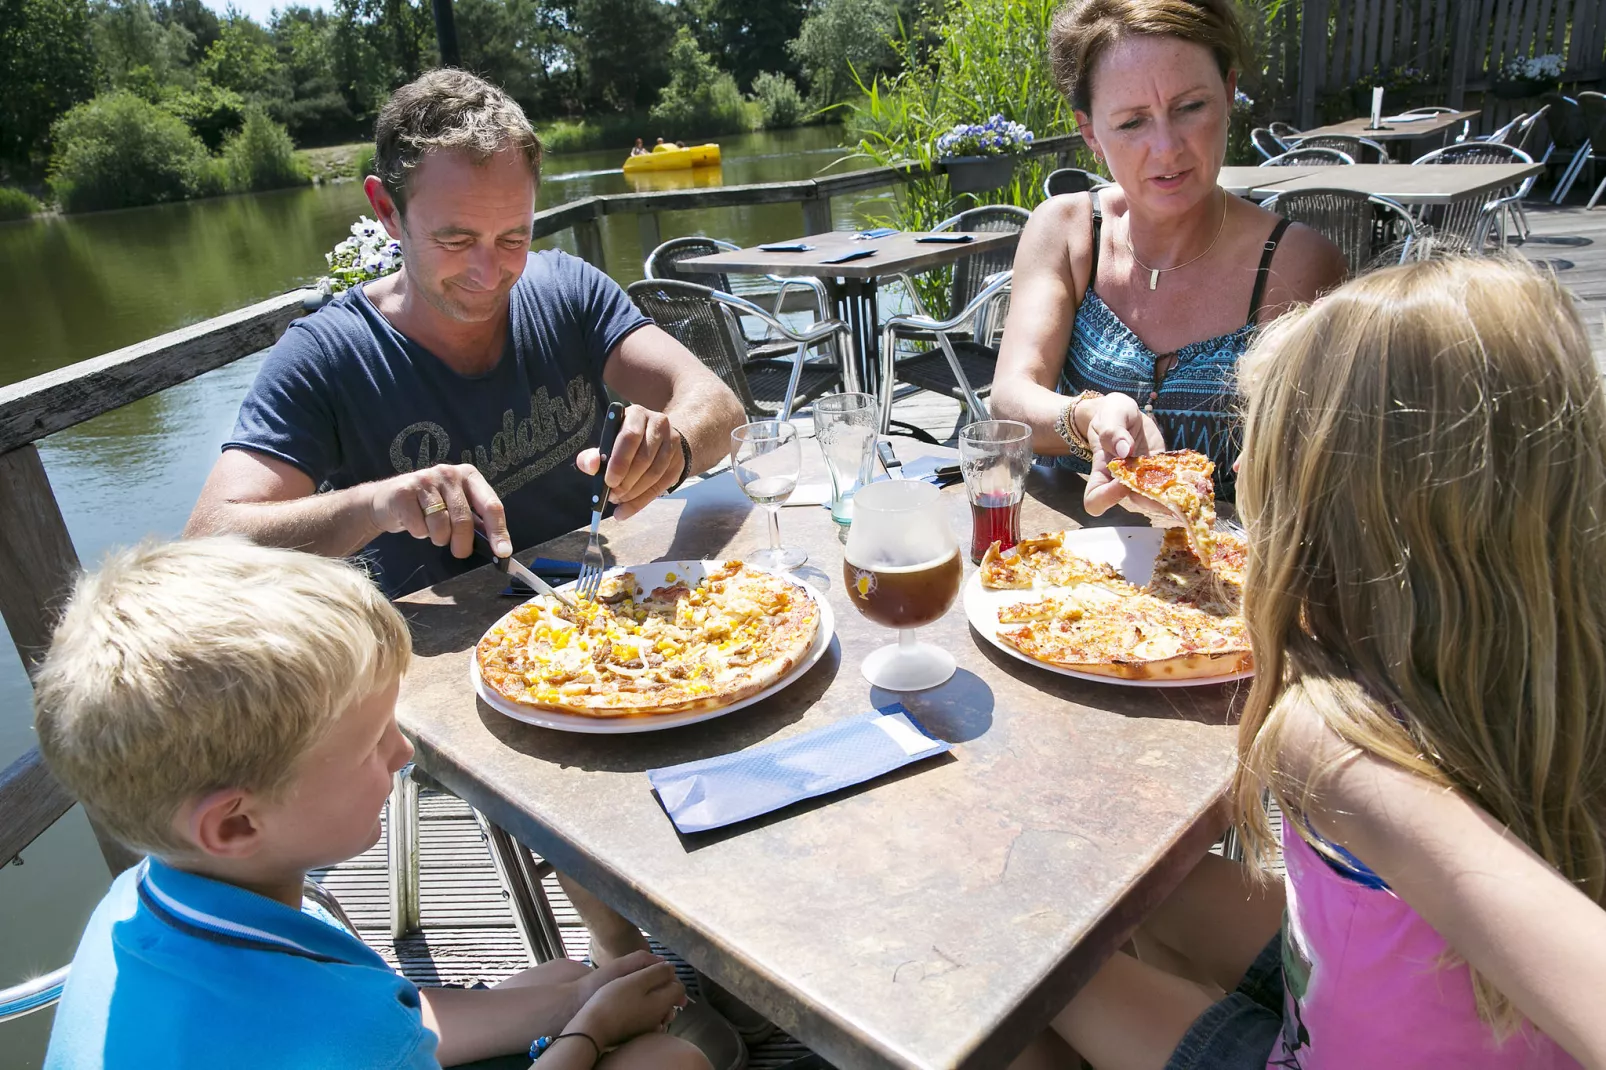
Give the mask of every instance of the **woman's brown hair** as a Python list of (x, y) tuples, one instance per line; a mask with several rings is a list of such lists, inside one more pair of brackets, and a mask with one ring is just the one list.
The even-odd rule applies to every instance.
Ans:
[(1243, 26), (1231, 0), (1072, 0), (1057, 12), (1049, 35), (1050, 67), (1055, 81), (1077, 111), (1090, 111), (1092, 74), (1100, 57), (1119, 39), (1132, 35), (1172, 37), (1202, 45), (1212, 51), (1224, 80), (1230, 71), (1239, 70), (1250, 49)]

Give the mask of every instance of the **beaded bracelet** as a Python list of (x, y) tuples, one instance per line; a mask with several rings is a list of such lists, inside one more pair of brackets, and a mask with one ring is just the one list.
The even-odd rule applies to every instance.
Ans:
[(536, 1039), (531, 1045), (528, 1052), (528, 1056), (532, 1061), (537, 1059), (559, 1040), (572, 1037), (585, 1039), (591, 1044), (596, 1054), (594, 1062), (601, 1059), (601, 1051), (600, 1046), (594, 1039), (584, 1032), (569, 1032), (553, 1036), (543, 1036)]
[(1071, 455), (1091, 463), (1092, 451), (1090, 443), (1078, 431), (1075, 425), (1074, 414), (1076, 406), (1083, 401), (1097, 399), (1104, 396), (1101, 392), (1089, 389), (1068, 400), (1055, 421), (1053, 429), (1065, 442)]

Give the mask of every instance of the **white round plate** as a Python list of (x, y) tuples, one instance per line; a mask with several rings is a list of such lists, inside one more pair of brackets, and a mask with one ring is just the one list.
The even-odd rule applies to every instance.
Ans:
[[(1195, 678), (1161, 680), (1129, 679), (1086, 672), (1048, 664), (1029, 657), (997, 638), (999, 608), (1034, 593), (1026, 590), (995, 590), (982, 587), (979, 568), (969, 577), (964, 589), (964, 608), (971, 626), (991, 645), (1022, 662), (1052, 672), (1083, 680), (1133, 687), (1166, 688), (1211, 685), (1245, 679), (1253, 675), (1253, 671)], [(1164, 537), (1164, 529), (1149, 527), (1100, 527), (1071, 530), (1064, 532), (1064, 545), (1079, 556), (1114, 565), (1128, 582), (1141, 586), (1148, 583), (1152, 575), (1153, 564)]]
[[(816, 636), (799, 664), (778, 681), (756, 694), (722, 707), (671, 714), (593, 717), (525, 707), (509, 702), (482, 682), (476, 656), (469, 657), (470, 678), (477, 695), (494, 710), (520, 721), (555, 730), (591, 734), (630, 734), (670, 729), (719, 717), (753, 704), (775, 694), (808, 671), (828, 650), (834, 633), (834, 615), (825, 597), (808, 583), (785, 573), (771, 573), (806, 590), (819, 608)], [(605, 575), (632, 572), (642, 593), (681, 580), (693, 585), (709, 573), (723, 567), (724, 561), (705, 560), (701, 561), (665, 561), (609, 569)], [(574, 581), (557, 588), (561, 591), (573, 591)]]

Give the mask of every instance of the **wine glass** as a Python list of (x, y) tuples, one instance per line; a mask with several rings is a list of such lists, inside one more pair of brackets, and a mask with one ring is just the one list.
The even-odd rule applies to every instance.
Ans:
[(752, 552), (747, 558), (752, 564), (779, 571), (788, 571), (803, 565), (808, 559), (806, 550), (781, 546), (778, 519), (779, 510), (795, 489), (801, 466), (801, 455), (796, 427), (791, 422), (768, 420), (745, 424), (731, 432), (731, 462), (736, 481), (750, 500), (767, 510), (770, 548)]
[(893, 691), (912, 691), (933, 687), (946, 681), (955, 671), (956, 661), (947, 650), (915, 640), (915, 629), (939, 620), (950, 608), (959, 591), (962, 573), (958, 542), (952, 533), (938, 488), (924, 481), (892, 480), (861, 487), (854, 497), (854, 518), (845, 548), (844, 580), (851, 601), (867, 619), (899, 630), (899, 642), (870, 652), (860, 669), (872, 685)]

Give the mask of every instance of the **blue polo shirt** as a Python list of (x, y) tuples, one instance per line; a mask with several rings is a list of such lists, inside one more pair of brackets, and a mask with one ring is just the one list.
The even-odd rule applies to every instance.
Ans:
[(54, 1024), (45, 1063), (46, 1070), (89, 1070), (162, 1067), (177, 1070), (316, 1068), (438, 1068), (435, 1034), (423, 1026), (418, 990), (358, 939), (330, 922), (235, 886), (172, 868), (156, 859), (148, 859), (118, 877), (92, 915), (76, 953)]

